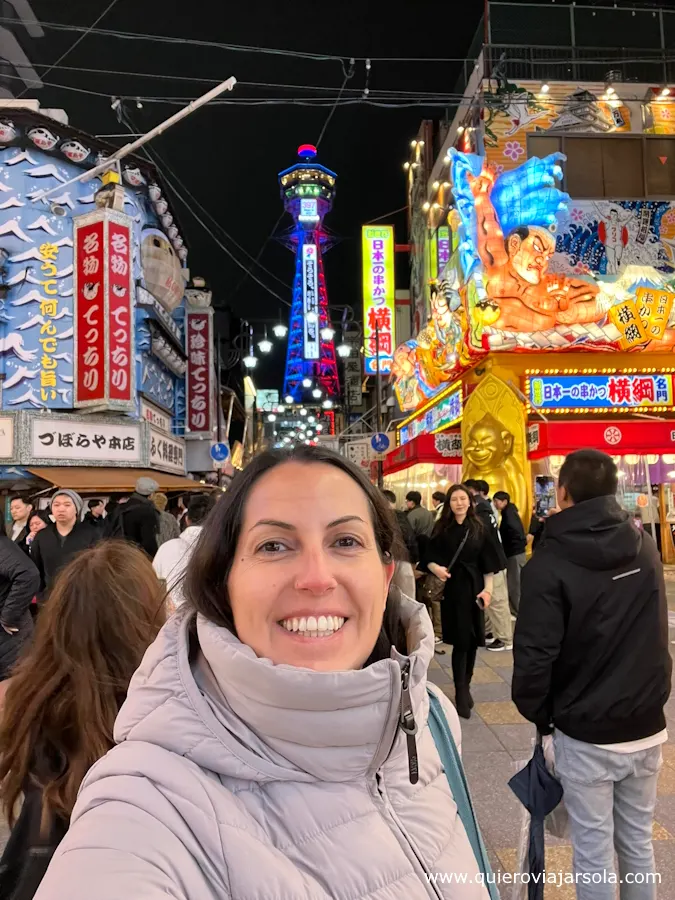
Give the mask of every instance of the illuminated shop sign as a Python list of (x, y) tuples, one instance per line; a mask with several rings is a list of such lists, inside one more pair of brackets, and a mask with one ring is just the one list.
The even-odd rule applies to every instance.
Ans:
[(390, 372), (395, 344), (395, 292), (394, 269), (394, 233), (393, 226), (364, 226), (362, 230), (364, 328), (364, 368), (366, 374), (376, 374), (377, 370), (376, 356), (379, 356), (381, 372)]
[(525, 390), (532, 408), (555, 412), (596, 411), (616, 411), (634, 408), (666, 409), (673, 406), (673, 376), (672, 372), (632, 373), (623, 372), (597, 373), (589, 374), (549, 374), (530, 376)]
[(458, 383), (445, 397), (417, 415), (406, 420), (399, 429), (399, 445), (403, 445), (422, 434), (432, 434), (447, 428), (461, 420), (463, 407), (462, 400), (462, 386)]
[(317, 248), (315, 244), (305, 244), (302, 249), (303, 271), (303, 301), (304, 323), (304, 358), (308, 360), (319, 359), (319, 325), (317, 271)]

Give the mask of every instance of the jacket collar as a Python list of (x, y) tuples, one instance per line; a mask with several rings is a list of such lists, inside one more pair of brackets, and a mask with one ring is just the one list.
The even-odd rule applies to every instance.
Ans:
[[(408, 636), (409, 656), (400, 656), (392, 647), (392, 657), (357, 671), (323, 673), (276, 664), (258, 657), (229, 632), (190, 612), (173, 616), (149, 651), (133, 681), (115, 727), (116, 740), (146, 740), (183, 755), (216, 774), (260, 781), (350, 781), (376, 771), (389, 755), (398, 733), (401, 690), (401, 666), (409, 661), (411, 700), (418, 726), (423, 726), (427, 711), (426, 672), (434, 651), (433, 630), (425, 608), (401, 594), (401, 609)], [(177, 703), (181, 708), (181, 724), (177, 726)], [(395, 750), (404, 754), (404, 741)]]

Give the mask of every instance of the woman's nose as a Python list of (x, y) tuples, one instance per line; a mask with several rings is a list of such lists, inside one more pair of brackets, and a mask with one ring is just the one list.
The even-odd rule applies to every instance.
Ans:
[(329, 558), (323, 549), (302, 554), (298, 560), (299, 569), (295, 582), (296, 589), (319, 595), (324, 594), (336, 588), (337, 582), (332, 572)]

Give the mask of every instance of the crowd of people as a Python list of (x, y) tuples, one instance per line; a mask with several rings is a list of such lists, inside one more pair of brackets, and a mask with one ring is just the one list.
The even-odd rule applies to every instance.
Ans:
[[(257, 456), (218, 501), (196, 494), (172, 525), (152, 480), (140, 479), (133, 496), (112, 510), (92, 501), (82, 522), (82, 500), (69, 490), (55, 492), (49, 515), (37, 515), (21, 497), (11, 500), (12, 525), (0, 548), (0, 677), (8, 678), (0, 724), (0, 805), (13, 830), (0, 864), (0, 895), (4, 900), (117, 899), (122, 895), (207, 900), (217, 897), (276, 896), (334, 897), (379, 894), (393, 900), (428, 896), (432, 876), (458, 872), (465, 881), (434, 880), (436, 897), (488, 900), (488, 865), (470, 805), (461, 800), (461, 719), (472, 716), (471, 680), (479, 647), (514, 650), (513, 701), (553, 747), (570, 819), (576, 872), (613, 871), (615, 849), (621, 873), (653, 873), (652, 823), (671, 677), (664, 574), (655, 544), (616, 503), (617, 471), (611, 458), (592, 450), (571, 454), (559, 472), (559, 509), (529, 536), (537, 549), (526, 563), (528, 537), (510, 497), (479, 480), (453, 486), (426, 509), (418, 492), (407, 494), (405, 511), (339, 455), (306, 446)], [(451, 645), (455, 703), (426, 679), (429, 662)], [(581, 900), (610, 900), (614, 887), (576, 884)], [(655, 900), (655, 886), (644, 883), (621, 895), (632, 900)], [(30, 608), (39, 600), (34, 632)]]

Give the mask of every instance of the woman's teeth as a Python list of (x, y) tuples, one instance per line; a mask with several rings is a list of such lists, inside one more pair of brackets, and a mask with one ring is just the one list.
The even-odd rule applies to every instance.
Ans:
[(281, 620), (279, 624), (288, 631), (292, 631), (307, 637), (319, 638), (329, 636), (341, 629), (347, 619), (333, 615), (323, 616), (318, 617), (310, 616), (311, 617), (291, 618)]

